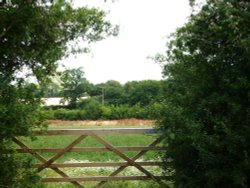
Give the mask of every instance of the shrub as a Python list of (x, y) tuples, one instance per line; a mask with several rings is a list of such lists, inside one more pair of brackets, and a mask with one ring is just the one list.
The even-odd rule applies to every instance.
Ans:
[(148, 106), (144, 107), (142, 107), (138, 104), (132, 106), (126, 105), (121, 105), (117, 106), (113, 105), (107, 106), (102, 105), (96, 100), (91, 99), (87, 99), (82, 101), (77, 105), (78, 109), (64, 109), (64, 108), (52, 110), (47, 108), (42, 111), (43, 116), (47, 119), (70, 120), (91, 120), (104, 119), (109, 120), (126, 119), (130, 118), (147, 119), (154, 119), (159, 116), (159, 112), (162, 107), (163, 106), (159, 103), (153, 103)]
[(200, 12), (192, 16), (187, 24), (183, 27), (178, 29), (174, 39), (170, 42), (168, 54), (169, 60), (164, 69), (164, 73), (168, 78), (169, 92), (165, 94), (168, 100), (162, 113), (161, 122), (161, 128), (164, 132), (165, 144), (167, 148), (164, 158), (166, 172), (171, 171), (169, 174), (174, 180), (175, 187), (196, 188), (202, 187), (207, 188), (219, 187), (234, 188), (245, 188), (250, 187), (250, 117), (249, 103), (250, 79), (249, 46), (250, 18), (249, 9), (250, 5), (249, 1), (220, 1), (208, 0)]
[(0, 187), (6, 187), (21, 188), (25, 187), (30, 188), (35, 188), (33, 187), (39, 188), (44, 187), (42, 183), (37, 183), (40, 181), (40, 177), (36, 174), (36, 169), (32, 167), (34, 163), (31, 159), (30, 157), (24, 157), (17, 154), (11, 153), (13, 154), (1, 154), (0, 157), (1, 164), (0, 177)]
[(102, 114), (102, 115), (101, 119), (110, 120), (111, 119), (112, 109), (111, 110), (110, 106), (101, 106)]
[(86, 115), (85, 116), (85, 111), (83, 110), (76, 110), (60, 109), (56, 109), (58, 110), (54, 110), (54, 119), (63, 120), (81, 120), (85, 119)]
[[(18, 87), (11, 85), (5, 85), (4, 82), (0, 82), (0, 120), (1, 124), (0, 129), (0, 151), (13, 148), (12, 147), (12, 138), (17, 135), (24, 135), (29, 136), (33, 128), (43, 127), (43, 119), (39, 110), (39, 99), (37, 95), (37, 89), (35, 85), (24, 85), (20, 84)], [(18, 155), (13, 152), (6, 153), (0, 152), (0, 187), (4, 187), (17, 188), (26, 187), (30, 188), (35, 187), (41, 187), (38, 184), (39, 179), (34, 169), (31, 169), (32, 161), (28, 158)]]
[(98, 101), (94, 100), (90, 100), (92, 99), (88, 100), (87, 100), (86, 104), (81, 108), (85, 111), (85, 119), (89, 119), (94, 120), (100, 119), (102, 116), (103, 111), (102, 110), (102, 106)]

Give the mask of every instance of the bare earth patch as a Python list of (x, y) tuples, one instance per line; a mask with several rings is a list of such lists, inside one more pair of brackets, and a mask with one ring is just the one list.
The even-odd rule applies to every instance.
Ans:
[(133, 119), (125, 119), (121, 120), (95, 120), (97, 121), (91, 120), (81, 120), (74, 121), (58, 120), (49, 120), (48, 122), (51, 124), (62, 126), (67, 126), (72, 124), (77, 125), (86, 125), (103, 126), (114, 126), (118, 125), (125, 126), (131, 125), (148, 126), (153, 126), (155, 123), (155, 121), (151, 120)]

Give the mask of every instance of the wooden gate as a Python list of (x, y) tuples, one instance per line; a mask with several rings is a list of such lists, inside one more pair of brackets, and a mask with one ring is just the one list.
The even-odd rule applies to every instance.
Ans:
[[(152, 143), (147, 146), (114, 146), (100, 136), (101, 135), (106, 134), (156, 134), (156, 131), (153, 129), (139, 128), (127, 128), (121, 129), (122, 128), (114, 129), (71, 129), (49, 130), (45, 132), (33, 131), (34, 136), (48, 136), (55, 135), (59, 136), (66, 135), (77, 135), (77, 138), (74, 140), (64, 148), (32, 148), (25, 144), (21, 139), (17, 137), (12, 140), (20, 147), (15, 150), (20, 153), (29, 153), (41, 162), (35, 166), (39, 173), (48, 167), (61, 176), (60, 178), (43, 178), (42, 181), (45, 182), (69, 182), (73, 184), (77, 187), (84, 187), (80, 182), (91, 181), (96, 181), (97, 183), (94, 187), (99, 187), (108, 181), (129, 180), (153, 180), (159, 183), (164, 187), (168, 187), (162, 180), (167, 178), (163, 176), (157, 176), (153, 174), (144, 167), (147, 166), (158, 166), (162, 163), (159, 161), (148, 161), (138, 162), (137, 160), (144, 155), (147, 151), (159, 151), (165, 149), (156, 145), (162, 140), (158, 136)], [(113, 152), (118, 156), (123, 159), (123, 162), (110, 162), (66, 163), (56, 163), (54, 162), (67, 152)], [(107, 176), (98, 176), (76, 177), (70, 177), (61, 169), (69, 167), (83, 167), (117, 167), (117, 169)], [(74, 147), (78, 144), (83, 141), (87, 137), (91, 137), (103, 145), (105, 147)], [(132, 166), (136, 168), (144, 174), (143, 176), (116, 176), (121, 172), (128, 166)], [(48, 160), (39, 153), (51, 152), (56, 154)], [(132, 157), (129, 157), (122, 152), (124, 151), (138, 151), (138, 153)]]

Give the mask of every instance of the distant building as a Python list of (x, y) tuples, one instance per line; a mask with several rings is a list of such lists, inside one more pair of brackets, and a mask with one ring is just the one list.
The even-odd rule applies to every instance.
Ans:
[(42, 98), (43, 104), (43, 106), (64, 106), (69, 104), (69, 102), (62, 99), (64, 98), (61, 97), (55, 97), (51, 98)]
[[(42, 98), (43, 103), (42, 106), (65, 106), (69, 105), (69, 101), (68, 100), (64, 100), (64, 98), (60, 97), (54, 97), (52, 98)], [(88, 97), (82, 97), (79, 99), (86, 99), (90, 97)]]

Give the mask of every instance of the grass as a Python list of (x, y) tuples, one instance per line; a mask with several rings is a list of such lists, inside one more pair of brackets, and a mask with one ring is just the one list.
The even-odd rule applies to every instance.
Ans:
[[(96, 162), (119, 161), (125, 161), (112, 152), (81, 152), (79, 153), (73, 152), (66, 153), (56, 161), (57, 163), (78, 162)], [(115, 146), (146, 146), (150, 144), (156, 137), (156, 135), (133, 135), (126, 134), (122, 135), (102, 135), (100, 136), (110, 143)], [(32, 141), (31, 139), (27, 138), (21, 138), (26, 144), (32, 148), (64, 148), (79, 136), (63, 136), (38, 136), (36, 140)], [(50, 124), (49, 127), (51, 129), (73, 129), (85, 128), (87, 129), (91, 128), (95, 129), (102, 128), (151, 128), (152, 125), (134, 125), (130, 124), (126, 125), (92, 125), (84, 124), (77, 122), (72, 124), (61, 122), (62, 123)], [(97, 167), (93, 168), (63, 168), (62, 170), (71, 177), (88, 176), (106, 176), (113, 172), (117, 167)], [(132, 188), (151, 188), (149, 187), (156, 188), (160, 187), (157, 182), (149, 181), (118, 181), (114, 182), (109, 182), (103, 186), (104, 188), (108, 187), (117, 188), (121, 188), (125, 187)], [(87, 137), (87, 138), (83, 140), (77, 145), (74, 147), (104, 147), (91, 137)], [(144, 175), (139, 170), (134, 167), (127, 167), (120, 175), (128, 176), (135, 175)], [(138, 160), (142, 161), (155, 160), (160, 160), (157, 152), (150, 151), (146, 153), (143, 157)], [(56, 188), (60, 187), (67, 188), (75, 187), (69, 183), (46, 183), (46, 188)], [(40, 173), (42, 177), (61, 177), (50, 169), (45, 169)], [(156, 175), (160, 175), (162, 170), (158, 167), (144, 167), (149, 171)], [(39, 153), (48, 160), (56, 154), (54, 153)], [(97, 182), (87, 182), (82, 184), (86, 187), (93, 187)], [(123, 152), (129, 157), (135, 156), (134, 155), (139, 152)]]
[[(145, 146), (149, 144), (153, 141), (155, 136), (133, 135), (104, 135), (100, 136), (110, 143), (115, 146)], [(43, 136), (39, 136), (34, 142), (29, 139), (21, 139), (24, 141), (32, 148), (44, 148), (46, 145), (46, 148), (64, 148), (79, 136), (49, 136), (51, 137)], [(120, 157), (116, 156), (113, 152), (78, 152), (80, 153), (72, 152), (67, 152), (62, 157), (57, 160), (57, 162), (64, 162), (73, 159), (78, 160), (101, 161), (116, 161), (120, 160)], [(99, 143), (91, 137), (87, 137), (87, 138), (81, 141), (76, 147), (105, 147)], [(142, 158), (145, 160), (149, 160), (157, 157), (157, 154), (154, 152), (149, 152)], [(133, 151), (129, 151), (124, 153), (130, 157), (138, 153)], [(51, 157), (55, 154), (51, 153), (43, 153), (43, 156), (47, 158)]]

